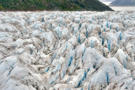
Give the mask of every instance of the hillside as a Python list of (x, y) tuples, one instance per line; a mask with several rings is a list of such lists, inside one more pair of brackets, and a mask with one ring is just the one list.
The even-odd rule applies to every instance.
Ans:
[(135, 0), (116, 0), (112, 2), (111, 5), (116, 6), (135, 6)]
[(0, 10), (28, 10), (26, 11), (31, 10), (62, 10), (60, 11), (67, 10), (94, 10), (98, 11), (111, 10), (110, 8), (99, 1), (97, 0), (0, 0)]

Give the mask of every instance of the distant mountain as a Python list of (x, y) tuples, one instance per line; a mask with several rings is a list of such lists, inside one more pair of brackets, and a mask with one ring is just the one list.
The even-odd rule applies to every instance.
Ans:
[(61, 10), (61, 11), (65, 10), (63, 11), (68, 10), (92, 10), (101, 11), (108, 10), (112, 10), (112, 9), (102, 3), (98, 0), (0, 0), (0, 10)]
[(100, 0), (98, 1), (105, 2), (111, 2), (115, 0)]
[(135, 6), (135, 0), (116, 0), (112, 2), (111, 5), (114, 6)]

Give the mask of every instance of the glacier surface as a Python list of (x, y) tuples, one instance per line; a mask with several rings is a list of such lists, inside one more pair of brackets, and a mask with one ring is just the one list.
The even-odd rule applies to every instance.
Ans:
[(0, 12), (0, 89), (3, 90), (135, 90), (135, 11), (107, 12), (85, 12), (87, 11), (79, 12), (58, 12), (60, 11), (50, 12), (45, 11), (41, 12)]

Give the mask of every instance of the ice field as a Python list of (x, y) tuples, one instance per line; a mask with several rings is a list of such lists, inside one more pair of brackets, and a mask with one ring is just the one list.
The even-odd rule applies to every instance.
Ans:
[(50, 12), (45, 11), (41, 12), (0, 12), (0, 90), (135, 90), (135, 11), (126, 11), (104, 12), (85, 12), (87, 11), (79, 12), (60, 12), (58, 11), (54, 12)]

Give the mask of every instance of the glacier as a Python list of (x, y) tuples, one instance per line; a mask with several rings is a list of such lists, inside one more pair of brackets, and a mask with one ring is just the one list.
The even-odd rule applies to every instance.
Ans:
[(59, 11), (47, 11), (25, 12), (0, 12), (0, 89), (3, 90), (135, 90), (135, 11), (108, 11), (104, 12), (88, 11), (65, 12)]

